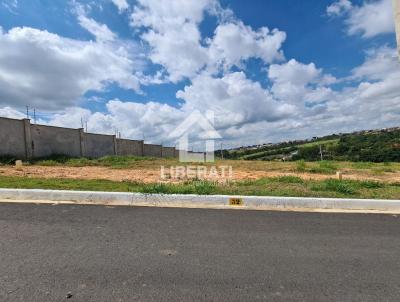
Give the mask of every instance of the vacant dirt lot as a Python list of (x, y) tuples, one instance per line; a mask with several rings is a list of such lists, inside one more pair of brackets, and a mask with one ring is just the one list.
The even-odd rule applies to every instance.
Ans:
[[(216, 166), (232, 166), (232, 176), (233, 180), (257, 179), (267, 177), (274, 177), (291, 175), (300, 177), (304, 179), (309, 179), (320, 180), (328, 178), (335, 178), (335, 171), (340, 171), (343, 175), (343, 179), (362, 180), (369, 180), (387, 182), (400, 182), (400, 164), (394, 164), (387, 165), (379, 164), (372, 164), (367, 168), (357, 168), (351, 163), (334, 163), (335, 168), (328, 171), (314, 171), (319, 167), (317, 163), (306, 163), (306, 167), (305, 171), (299, 172), (296, 163), (266, 162), (242, 161), (219, 161)], [(167, 172), (170, 165), (181, 165), (177, 162), (171, 162), (159, 160), (154, 161), (141, 161), (128, 167), (117, 168), (101, 166), (90, 166), (74, 167), (58, 165), (54, 166), (28, 165), (20, 167), (10, 166), (0, 166), (0, 175), (7, 176), (35, 177), (48, 178), (91, 179), (103, 179), (115, 181), (132, 181), (148, 183), (160, 182), (160, 167), (164, 165)], [(183, 182), (185, 179), (168, 178), (163, 182)], [(214, 178), (206, 173), (205, 179), (214, 180)], [(211, 165), (204, 165), (208, 170)]]

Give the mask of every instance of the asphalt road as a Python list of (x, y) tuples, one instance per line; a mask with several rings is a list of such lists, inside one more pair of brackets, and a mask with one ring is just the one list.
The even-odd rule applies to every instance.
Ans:
[(0, 204), (0, 301), (195, 301), (400, 301), (400, 218), (392, 215), (296, 213), (284, 212), (149, 208), (86, 206), (68, 206)]

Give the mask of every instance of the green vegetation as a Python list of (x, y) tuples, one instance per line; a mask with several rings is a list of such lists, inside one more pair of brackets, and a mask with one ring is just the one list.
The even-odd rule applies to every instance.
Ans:
[(306, 180), (293, 176), (289, 176), (270, 178), (263, 178), (255, 180), (248, 180), (233, 182), (222, 184), (198, 180), (193, 180), (178, 184), (155, 183), (149, 184), (134, 182), (117, 182), (105, 180), (45, 179), (45, 178), (13, 177), (0, 176), (0, 188), (22, 188), (31, 189), (35, 188), (48, 189), (77, 190), (109, 191), (118, 192), (133, 192), (152, 193), (175, 194), (205, 194), (247, 195), (266, 196), (293, 196), (306, 197), (367, 198), (400, 199), (400, 183), (385, 183), (369, 181), (360, 181), (329, 179), (320, 181), (314, 180)]
[(303, 160), (300, 160), (296, 161), (296, 167), (295, 171), (300, 173), (304, 173), (309, 172), (307, 173), (327, 174), (335, 174), (338, 169), (338, 165), (334, 162), (330, 161), (321, 161), (316, 164), (307, 163)]
[[(316, 137), (311, 140), (302, 140), (258, 146), (252, 146), (223, 151), (224, 158), (229, 159), (268, 160), (294, 160), (317, 161), (321, 159), (321, 153), (324, 160), (330, 160), (360, 162), (400, 162), (400, 128), (387, 129), (372, 131), (366, 131), (344, 134), (338, 134), (317, 138)], [(220, 150), (215, 154), (219, 156)]]
[(12, 156), (0, 156), (0, 165), (10, 165), (14, 164), (17, 159), (18, 158), (16, 158)]
[(64, 156), (53, 156), (48, 158), (40, 159), (36, 160), (31, 163), (44, 166), (68, 166), (72, 167), (95, 166), (103, 166), (115, 168), (127, 168), (133, 165), (139, 161), (150, 161), (153, 159), (148, 157), (126, 156), (107, 156), (96, 159), (80, 158), (72, 158)]

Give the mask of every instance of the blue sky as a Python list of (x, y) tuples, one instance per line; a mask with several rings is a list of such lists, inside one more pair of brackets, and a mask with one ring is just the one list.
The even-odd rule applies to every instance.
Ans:
[(26, 105), (37, 110), (40, 122), (71, 127), (80, 127), (81, 119), (87, 120), (92, 132), (114, 133), (117, 128), (125, 137), (136, 138), (147, 137), (151, 142), (169, 141), (168, 134), (193, 110), (214, 111), (216, 126), (227, 145), (234, 146), (309, 137), (331, 133), (399, 125), (400, 99), (400, 68), (395, 49), (396, 45), (391, 4), (391, 0), (352, 1), (312, 0), (304, 1), (274, 0), (254, 0), (245, 2), (240, 0), (173, 0), (169, 2), (152, 0), (51, 1), (39, 0), (0, 0), (0, 115), (19, 118), (23, 117)]

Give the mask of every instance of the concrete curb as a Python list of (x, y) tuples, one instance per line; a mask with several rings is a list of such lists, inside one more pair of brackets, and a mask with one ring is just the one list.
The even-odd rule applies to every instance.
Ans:
[(166, 207), (201, 208), (225, 208), (234, 209), (267, 210), (303, 211), (336, 212), (400, 213), (400, 200), (345, 199), (319, 198), (279, 197), (255, 196), (202, 195), (151, 194), (133, 193), (105, 192), (83, 191), (51, 190), (33, 189), (0, 189), (0, 202), (40, 203), (55, 204), (82, 204), (120, 206), (143, 206)]

